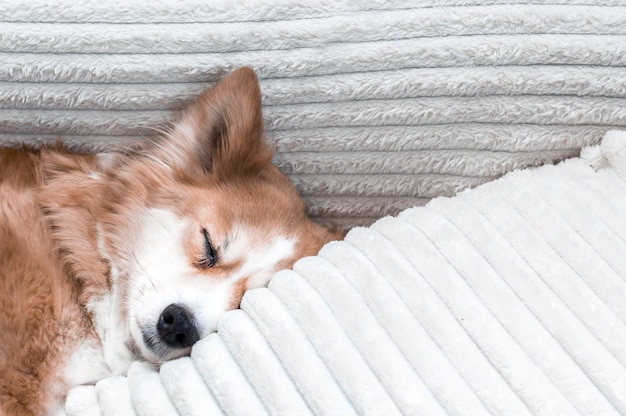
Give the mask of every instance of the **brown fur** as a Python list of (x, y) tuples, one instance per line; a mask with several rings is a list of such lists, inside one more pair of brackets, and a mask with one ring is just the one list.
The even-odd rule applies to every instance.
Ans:
[(50, 230), (42, 219), (37, 195), (40, 176), (37, 171), (39, 156), (22, 150), (1, 150), (0, 155), (0, 259), (0, 338), (0, 402), (7, 415), (37, 415), (43, 413), (45, 404), (53, 398), (56, 387), (62, 382), (57, 377), (66, 348), (77, 341), (78, 334), (90, 335), (90, 325), (84, 311), (78, 306), (79, 286), (71, 279), (66, 278), (63, 265), (52, 242)]
[[(104, 166), (96, 156), (71, 154), (60, 147), (38, 151), (0, 149), (0, 357), (0, 415), (40, 415), (59, 403), (68, 387), (60, 377), (68, 355), (80, 341), (97, 336), (86, 308), (89, 301), (111, 291), (111, 266), (101, 253), (97, 235), (101, 226), (104, 249), (121, 264), (132, 262), (132, 253), (125, 248), (137, 228), (135, 212), (145, 207), (166, 207), (193, 224), (184, 241), (189, 264), (195, 265), (203, 249), (198, 231), (210, 221), (211, 237), (226, 247), (232, 226), (252, 226), (259, 237), (281, 235), (292, 237), (297, 241), (294, 256), (275, 265), (275, 269), (289, 267), (300, 257), (315, 254), (323, 243), (341, 236), (312, 223), (306, 218), (304, 206), (291, 182), (270, 163), (274, 152), (263, 140), (261, 98), (256, 77), (252, 71), (244, 68), (233, 73), (190, 106), (183, 115), (181, 121), (163, 141), (133, 156), (120, 155), (110, 166)], [(199, 272), (212, 279), (226, 279), (231, 271), (239, 268), (240, 258)], [(237, 307), (247, 286), (248, 276), (233, 285), (231, 307)]]

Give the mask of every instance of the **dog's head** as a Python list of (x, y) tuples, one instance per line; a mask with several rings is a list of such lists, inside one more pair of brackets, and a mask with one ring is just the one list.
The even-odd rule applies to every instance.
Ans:
[(226, 311), (238, 307), (245, 290), (266, 285), (274, 271), (291, 267), (296, 260), (307, 255), (314, 255), (324, 243), (340, 237), (307, 219), (304, 205), (292, 183), (272, 164), (273, 150), (264, 142), (260, 90), (253, 70), (243, 68), (233, 72), (204, 94), (184, 112), (181, 119), (159, 144), (115, 167), (110, 172), (99, 229), (99, 249), (111, 263), (114, 288), (124, 300), (124, 309), (132, 337), (138, 349), (148, 360), (160, 362), (186, 354), (194, 342), (215, 330), (218, 318)]

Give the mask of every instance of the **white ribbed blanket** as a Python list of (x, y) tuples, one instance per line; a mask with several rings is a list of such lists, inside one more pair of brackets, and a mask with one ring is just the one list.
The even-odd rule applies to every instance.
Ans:
[(278, 148), (276, 163), (291, 176), (304, 196), (311, 215), (344, 226), (368, 224), (382, 216), (484, 183), (518, 167), (534, 166), (577, 155), (581, 146), (595, 144), (609, 128), (626, 128), (626, 4), (623, 0), (536, 0), (532, 2), (515, 0), (114, 0), (0, 0), (0, 143), (46, 142), (61, 136), (74, 148), (91, 151), (123, 147), (152, 134), (175, 116), (177, 110), (227, 71), (239, 65), (252, 65), (261, 77), (268, 137)]
[(69, 415), (260, 415), (264, 414), (373, 415), (577, 415), (626, 415), (626, 132), (610, 132), (597, 147), (584, 149), (582, 158), (568, 160), (558, 165), (513, 172), (501, 179), (452, 198), (438, 198), (423, 207), (406, 210), (396, 218), (383, 218), (369, 228), (354, 228), (343, 241), (326, 245), (318, 256), (300, 260), (292, 271), (279, 272), (267, 288), (250, 291), (243, 297), (242, 309), (225, 314), (216, 333), (196, 344), (190, 357), (168, 362), (158, 372), (140, 363), (133, 365), (127, 377), (115, 377), (72, 391), (66, 404)]

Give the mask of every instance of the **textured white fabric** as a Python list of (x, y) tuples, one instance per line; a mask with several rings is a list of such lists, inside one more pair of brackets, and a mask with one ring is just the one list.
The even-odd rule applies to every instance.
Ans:
[[(137, 414), (147, 414), (145, 406), (159, 404), (159, 414), (166, 414), (171, 402), (180, 414), (300, 414), (338, 415), (361, 414), (539, 415), (572, 414), (614, 415), (626, 413), (626, 261), (626, 132), (611, 131), (596, 147), (584, 149), (582, 158), (570, 159), (557, 165), (517, 171), (451, 198), (437, 198), (422, 207), (405, 210), (396, 217), (385, 217), (368, 228), (354, 228), (343, 241), (326, 245), (318, 256), (301, 259), (292, 270), (277, 273), (268, 287), (246, 292), (240, 309), (225, 314), (216, 333), (196, 344), (190, 357), (167, 363), (157, 372), (137, 363), (124, 385), (117, 376), (114, 383), (131, 391), (118, 396), (130, 397)], [(89, 386), (73, 389), (66, 404), (68, 415), (97, 414), (105, 405)], [(102, 380), (94, 389), (100, 391), (111, 380)]]
[(294, 179), (313, 217), (345, 227), (371, 224), (375, 219), (484, 183), (514, 169), (540, 165), (576, 155), (581, 147), (598, 143), (605, 131), (626, 126), (626, 6), (623, 0), (542, 0), (526, 4), (517, 0), (211, 0), (137, 0), (133, 1), (59, 0), (3, 0), (0, 8), (0, 143), (47, 143), (60, 137), (73, 148), (87, 152), (123, 148), (155, 134), (176, 118), (179, 109), (229, 70), (241, 65), (252, 65), (260, 75), (268, 139), (277, 147), (276, 164)]

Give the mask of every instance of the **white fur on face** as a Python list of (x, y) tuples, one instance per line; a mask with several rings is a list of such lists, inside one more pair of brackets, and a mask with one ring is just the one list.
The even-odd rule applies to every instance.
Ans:
[(261, 241), (255, 241), (250, 232), (243, 227), (235, 227), (232, 233), (232, 240), (224, 251), (223, 258), (224, 262), (233, 262), (238, 260), (242, 260), (242, 265), (236, 272), (233, 278), (237, 280), (248, 277), (248, 288), (253, 288), (265, 286), (268, 282), (272, 275), (276, 270), (275, 266), (282, 261), (289, 258), (293, 255), (295, 248), (295, 244), (293, 240), (280, 236), (275, 237), (267, 236)]
[[(275, 237), (266, 242), (269, 237), (260, 235), (253, 239), (255, 233), (243, 227), (236, 227), (228, 238), (228, 245), (220, 249), (221, 261), (242, 264), (226, 277), (212, 278), (192, 265), (198, 259), (190, 259), (184, 247), (185, 236), (189, 234), (192, 223), (165, 209), (150, 208), (145, 211), (140, 233), (134, 245), (129, 275), (128, 300), (129, 330), (136, 344), (146, 358), (155, 361), (163, 361), (187, 354), (190, 349), (172, 349), (159, 341), (156, 326), (162, 311), (171, 304), (183, 305), (191, 314), (201, 338), (216, 330), (218, 318), (232, 306), (237, 281), (247, 278), (253, 287), (265, 285), (276, 268), (276, 264), (292, 256), (294, 251), (294, 242), (283, 237)], [(151, 350), (144, 342), (145, 336), (155, 341), (158, 351)], [(201, 239), (202, 235), (199, 229), (190, 232)]]

